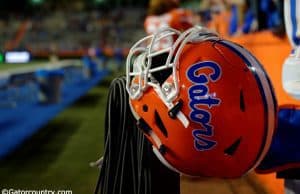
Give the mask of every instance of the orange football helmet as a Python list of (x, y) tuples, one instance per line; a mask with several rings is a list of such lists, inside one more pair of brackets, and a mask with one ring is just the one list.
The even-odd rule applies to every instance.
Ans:
[[(157, 157), (168, 167), (173, 170), (186, 175), (225, 178), (232, 178), (239, 177), (257, 166), (265, 155), (270, 145), (276, 122), (277, 104), (271, 83), (265, 71), (256, 59), (244, 48), (234, 43), (220, 39), (218, 35), (202, 27), (194, 27), (182, 33), (172, 29), (163, 29), (151, 36), (146, 37), (139, 41), (131, 48), (126, 62), (127, 90), (129, 94), (131, 109), (137, 120), (137, 125), (144, 133), (153, 146), (153, 150)], [(167, 36), (175, 36), (179, 36), (171, 47), (160, 50), (155, 49), (154, 45)]]

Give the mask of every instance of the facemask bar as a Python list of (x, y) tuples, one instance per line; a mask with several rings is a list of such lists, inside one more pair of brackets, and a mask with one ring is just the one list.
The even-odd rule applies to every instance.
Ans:
[(198, 43), (210, 40), (214, 40), (215, 41), (220, 39), (218, 35), (214, 32), (210, 31), (206, 28), (200, 27), (201, 26), (196, 26), (192, 28), (191, 28), (181, 35), (176, 41), (173, 47), (172, 51), (169, 55), (166, 63), (169, 64), (171, 60), (172, 56), (174, 56), (174, 52), (176, 52), (173, 63), (172, 68), (173, 68), (172, 73), (174, 84), (174, 92), (172, 92), (167, 96), (165, 96), (167, 102), (171, 102), (172, 101), (178, 96), (179, 92), (178, 79), (177, 71), (180, 67), (179, 66), (180, 53), (181, 54), (184, 47), (187, 43)]
[[(148, 79), (150, 76), (149, 71), (151, 67), (152, 61), (152, 57), (160, 55), (163, 53), (170, 52), (171, 47), (160, 50), (155, 50), (153, 45), (159, 44), (159, 41), (169, 36), (179, 35), (181, 33), (175, 29), (167, 28), (163, 28), (153, 35), (148, 36), (142, 39), (133, 45), (128, 54), (126, 62), (126, 88), (128, 92), (131, 99), (137, 99), (141, 96), (143, 91), (148, 87)], [(136, 78), (138, 83), (136, 84), (131, 83), (134, 76)], [(140, 68), (135, 68), (139, 71), (134, 71), (133, 65), (140, 65)], [(139, 55), (147, 55), (142, 61)], [(162, 69), (165, 69), (164, 65), (154, 71), (158, 71)], [(138, 57), (133, 60), (134, 57)], [(135, 61), (138, 60), (140, 61)], [(131, 70), (132, 67), (132, 72)]]
[[(217, 34), (205, 28), (198, 26), (196, 26), (180, 34), (180, 32), (174, 29), (170, 28), (165, 28), (152, 35), (146, 37), (137, 42), (131, 49), (127, 58), (126, 65), (126, 75), (127, 81), (126, 88), (132, 100), (133, 99), (137, 99), (141, 96), (143, 92), (148, 86), (152, 86), (164, 102), (166, 104), (172, 103), (173, 100), (178, 96), (179, 92), (178, 76), (176, 72), (179, 68), (179, 63), (180, 55), (184, 47), (188, 43), (197, 43), (209, 40), (218, 40), (219, 38)], [(168, 68), (172, 68), (173, 84), (172, 82), (173, 87), (170, 93), (165, 94), (160, 86), (156, 83), (148, 82), (148, 78), (152, 78), (152, 73)], [(178, 34), (178, 37), (172, 46), (164, 49), (159, 50), (155, 50), (155, 44), (159, 44), (159, 41), (168, 36), (173, 36)], [(166, 52), (170, 52), (164, 65), (162, 65), (151, 69), (152, 63), (152, 58)], [(137, 65), (141, 65), (140, 71), (134, 72), (129, 70), (132, 65), (132, 57), (135, 55), (140, 55), (142, 54), (146, 54), (143, 61), (139, 61)], [(131, 83), (132, 80), (131, 77), (135, 77), (138, 81), (138, 85)]]

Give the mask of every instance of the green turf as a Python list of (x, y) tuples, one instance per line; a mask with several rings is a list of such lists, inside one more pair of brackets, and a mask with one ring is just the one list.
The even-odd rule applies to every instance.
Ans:
[(0, 63), (0, 72), (6, 71), (7, 70), (20, 68), (29, 67), (37, 67), (42, 66), (46, 64), (47, 64), (48, 61), (46, 60), (35, 60), (37, 61), (32, 61), (28, 63), (19, 63), (15, 64), (7, 63)]
[(0, 188), (29, 189), (70, 189), (76, 194), (88, 194), (93, 193), (97, 178), (99, 173), (98, 169), (89, 167), (89, 162), (94, 161), (102, 154), (103, 148), (103, 141), (104, 117), (106, 105), (108, 88), (111, 78), (100, 82), (102, 83), (90, 91), (86, 96), (82, 98), (69, 108), (64, 111), (36, 134), (22, 145), (23, 146), (6, 159), (0, 162)]

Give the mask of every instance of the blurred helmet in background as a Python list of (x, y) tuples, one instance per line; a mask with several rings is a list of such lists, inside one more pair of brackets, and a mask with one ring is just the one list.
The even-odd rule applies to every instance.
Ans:
[(179, 7), (179, 1), (177, 0), (152, 0), (149, 2), (148, 11), (148, 15), (160, 15)]

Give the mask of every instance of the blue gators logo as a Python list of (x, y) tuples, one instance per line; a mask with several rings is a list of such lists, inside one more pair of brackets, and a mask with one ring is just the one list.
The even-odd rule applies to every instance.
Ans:
[[(208, 110), (200, 108), (199, 106), (207, 106), (210, 110), (214, 106), (218, 106), (222, 100), (210, 94), (207, 84), (210, 81), (214, 82), (218, 81), (221, 76), (222, 72), (220, 67), (217, 63), (210, 61), (206, 61), (204, 62), (200, 62), (193, 65), (187, 70), (187, 76), (190, 81), (194, 83), (188, 90), (190, 100), (189, 105), (191, 109), (190, 115), (190, 119), (195, 122), (201, 124), (202, 128), (192, 130), (192, 134), (194, 138), (194, 145), (196, 150), (200, 151), (204, 151), (212, 149), (217, 143), (217, 142), (213, 140), (214, 132), (214, 126), (210, 124), (211, 120), (211, 114)], [(198, 72), (202, 69), (209, 69), (213, 71), (208, 74)]]

